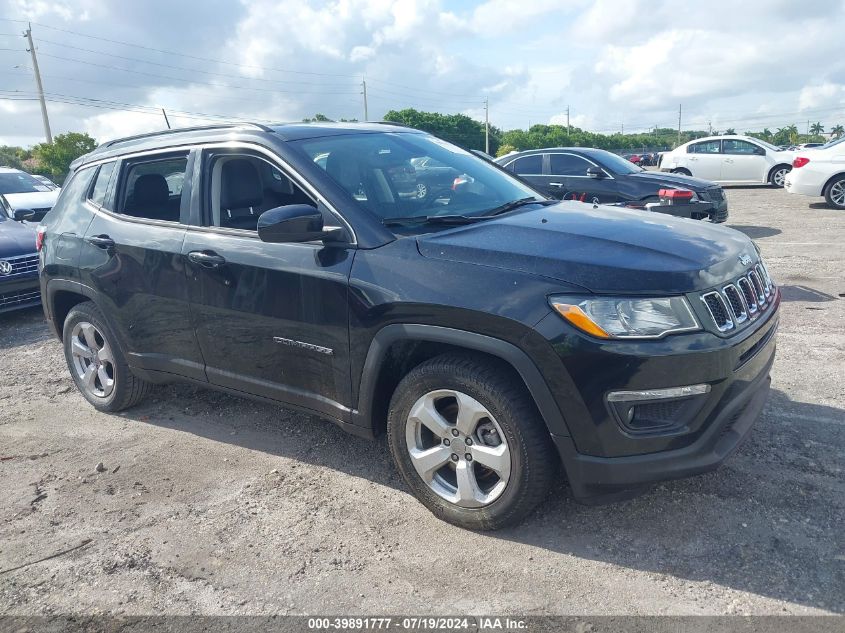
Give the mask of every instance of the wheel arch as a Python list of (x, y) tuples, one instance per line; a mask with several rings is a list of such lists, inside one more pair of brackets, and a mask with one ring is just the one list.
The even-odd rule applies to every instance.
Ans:
[(766, 181), (767, 183), (771, 183), (774, 172), (780, 168), (785, 167), (791, 171), (793, 165), (786, 163), (777, 163), (768, 170)]
[(90, 288), (78, 282), (60, 279), (51, 279), (47, 285), (47, 296), (44, 302), (47, 315), (52, 324), (54, 332), (61, 341), (62, 339), (64, 322), (74, 306), (87, 301), (95, 301), (95, 292)]
[(823, 186), (821, 190), (823, 196), (825, 195), (834, 182), (841, 178), (845, 177), (845, 170), (835, 174), (828, 179)]
[(550, 433), (567, 436), (571, 435), (562, 414), (549, 388), (535, 364), (526, 353), (511, 343), (485, 335), (447, 327), (417, 324), (392, 324), (381, 329), (372, 340), (364, 363), (358, 396), (358, 407), (353, 413), (353, 423), (363, 427), (373, 435), (380, 435), (385, 429), (390, 398), (401, 379), (413, 368), (429, 359), (448, 352), (471, 352), (495, 359), (507, 365), (524, 384), (545, 422)]

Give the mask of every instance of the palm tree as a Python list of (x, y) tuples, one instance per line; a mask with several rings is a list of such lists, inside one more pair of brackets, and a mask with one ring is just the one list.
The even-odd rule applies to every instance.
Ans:
[(836, 124), (831, 130), (832, 134), (837, 138), (841, 137), (845, 132), (845, 128), (840, 124)]
[(727, 128), (724, 133), (726, 135), (735, 135), (736, 133), (735, 129), (733, 128)]
[(810, 128), (810, 133), (813, 135), (821, 135), (824, 130), (824, 126), (819, 122), (815, 122)]
[(762, 135), (764, 139), (768, 141), (772, 138), (772, 133), (770, 129), (768, 128), (764, 128), (763, 132), (762, 130)]

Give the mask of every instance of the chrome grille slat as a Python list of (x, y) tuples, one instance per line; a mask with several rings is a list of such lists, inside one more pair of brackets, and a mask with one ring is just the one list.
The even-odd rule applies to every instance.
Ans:
[(758, 311), (758, 307), (754, 290), (750, 281), (745, 276), (737, 280), (737, 285), (742, 293), (750, 315), (755, 315)]
[(19, 304), (26, 303), (37, 300), (40, 295), (40, 290), (26, 290), (2, 294), (0, 294), (0, 308), (8, 307)]
[(0, 275), (0, 280), (11, 276), (35, 272), (38, 270), (38, 254), (34, 254), (5, 258), (0, 258), (0, 260), (5, 261), (12, 265), (12, 271), (6, 275)]
[(771, 282), (765, 270), (759, 262), (754, 269), (759, 276), (763, 283), (765, 297), (769, 297), (771, 293)]
[(756, 271), (752, 269), (747, 275), (755, 290), (758, 304), (762, 310), (765, 306), (766, 300), (766, 296), (762, 282)]
[(722, 289), (722, 292), (733, 313), (734, 320), (737, 325), (746, 321), (749, 317), (745, 302), (742, 294), (734, 284), (729, 284)]
[(724, 298), (719, 292), (712, 291), (702, 294), (701, 299), (708, 311), (715, 325), (720, 332), (725, 332), (729, 331), (735, 327), (734, 322), (727, 304)]

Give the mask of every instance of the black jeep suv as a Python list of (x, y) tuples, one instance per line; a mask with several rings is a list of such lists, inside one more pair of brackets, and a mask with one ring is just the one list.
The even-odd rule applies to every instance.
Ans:
[[(575, 496), (584, 500), (617, 499), (654, 481), (712, 470), (737, 447), (760, 412), (768, 393), (780, 297), (753, 243), (740, 232), (700, 222), (632, 210), (550, 200), (488, 161), (422, 132), (382, 124), (223, 126), (165, 132), (106, 143), (77, 161), (56, 205), (38, 228), (44, 310), (63, 343), (69, 369), (83, 396), (98, 409), (114, 412), (136, 404), (154, 383), (183, 380), (316, 413), (355, 434), (370, 437), (385, 431), (395, 463), (413, 493), (439, 517), (469, 528), (495, 528), (518, 521), (546, 496), (561, 463)], [(432, 196), (399, 195), (413, 189), (411, 166), (428, 157), (461, 175)]]

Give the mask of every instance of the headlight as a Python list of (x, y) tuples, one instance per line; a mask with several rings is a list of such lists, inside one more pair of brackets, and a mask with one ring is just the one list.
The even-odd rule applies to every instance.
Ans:
[(599, 338), (659, 338), (671, 333), (684, 332), (699, 330), (700, 326), (684, 297), (649, 298), (629, 297), (558, 297), (550, 297), (550, 304), (560, 315), (573, 325), (583, 331)]

